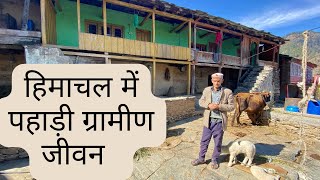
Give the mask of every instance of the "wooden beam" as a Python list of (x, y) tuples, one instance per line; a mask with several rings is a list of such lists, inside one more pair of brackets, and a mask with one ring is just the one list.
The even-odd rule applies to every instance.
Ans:
[(152, 12), (150, 12), (142, 21), (139, 25), (139, 26), (143, 26), (146, 21), (152, 16)]
[(175, 32), (178, 33), (179, 33), (188, 27), (188, 25), (186, 25), (180, 29)]
[(135, 9), (146, 12), (153, 12), (158, 15), (160, 15), (162, 16), (171, 18), (183, 21), (188, 21), (189, 19), (184, 17), (172, 14), (166, 12), (158, 11), (160, 10), (155, 10), (141, 6), (128, 3), (122, 1), (114, 0), (107, 0), (107, 2), (113, 4), (121, 6), (130, 8)]
[(42, 0), (40, 1), (41, 11), (41, 26), (42, 40), (42, 44), (46, 45), (47, 44), (46, 29), (46, 19), (45, 14), (46, 0)]
[[(80, 11), (80, 0), (77, 0), (77, 18), (78, 22), (77, 20), (78, 24), (78, 42), (80, 43), (80, 39), (81, 27), (81, 23), (80, 25), (81, 21), (80, 16), (81, 18)], [(80, 48), (80, 44), (79, 45)]]
[(189, 21), (185, 22), (184, 22), (174, 28), (170, 30), (170, 34), (171, 33), (178, 30), (184, 26), (185, 24), (189, 22)]
[(200, 17), (195, 20), (193, 21), (196, 22), (197, 22), (202, 18)]
[(210, 35), (211, 33), (212, 35), (212, 32), (208, 32), (200, 36), (200, 38), (203, 38)]
[(155, 62), (159, 63), (176, 64), (182, 64), (187, 65), (191, 63), (187, 61), (178, 61), (166, 59), (160, 59), (144, 58), (140, 57), (126, 56), (110, 55), (109, 56), (108, 55), (110, 61), (111, 58), (112, 59), (130, 60), (139, 61), (152, 62), (156, 61)]
[(62, 11), (62, 7), (60, 3), (60, 0), (55, 0), (57, 7), (60, 12)]
[(49, 3), (56, 15), (57, 12), (53, 3), (52, 0), (48, 0)]
[(104, 54), (88, 53), (79, 52), (69, 51), (63, 51), (64, 56), (65, 55), (76, 56), (93, 57), (99, 57), (104, 58), (108, 55)]
[(24, 0), (23, 14), (22, 17), (22, 28), (20, 28), (24, 31), (28, 30), (27, 29), (27, 24), (29, 17), (29, 12), (30, 0)]

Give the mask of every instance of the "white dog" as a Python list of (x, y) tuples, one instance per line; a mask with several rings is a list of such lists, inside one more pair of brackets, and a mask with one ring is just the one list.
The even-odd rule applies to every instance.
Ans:
[(256, 151), (255, 145), (252, 142), (248, 141), (232, 141), (226, 146), (222, 146), (222, 152), (226, 152), (225, 153), (229, 152), (230, 154), (228, 166), (230, 167), (235, 164), (236, 164), (237, 161), (236, 156), (239, 154), (244, 154), (245, 156), (245, 157), (242, 163), (240, 164), (245, 165), (248, 167), (250, 167), (254, 158)]

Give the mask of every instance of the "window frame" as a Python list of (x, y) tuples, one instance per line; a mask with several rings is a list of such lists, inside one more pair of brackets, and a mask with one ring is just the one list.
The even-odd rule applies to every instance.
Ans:
[[(97, 27), (96, 32), (95, 34), (98, 35), (103, 35), (103, 26), (104, 28), (103, 22), (91, 20), (85, 20), (85, 33), (89, 33), (89, 25), (95, 25)], [(107, 31), (107, 36), (116, 37), (115, 34), (115, 29), (120, 29), (121, 31), (121, 37), (117, 37), (120, 38), (124, 38), (125, 36), (124, 37), (125, 32), (124, 34), (124, 28), (125, 30), (124, 26), (112, 24), (109, 24), (108, 22), (107, 27), (108, 29), (109, 27), (111, 31), (111, 35), (110, 33), (109, 35)], [(92, 34), (91, 32), (90, 34)]]

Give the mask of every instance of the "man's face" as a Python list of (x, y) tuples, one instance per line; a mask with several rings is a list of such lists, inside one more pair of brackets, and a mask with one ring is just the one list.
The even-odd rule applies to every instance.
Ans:
[(212, 77), (212, 80), (211, 78), (213, 85), (213, 87), (217, 89), (218, 88), (220, 87), (223, 82), (223, 81), (224, 80), (219, 77)]

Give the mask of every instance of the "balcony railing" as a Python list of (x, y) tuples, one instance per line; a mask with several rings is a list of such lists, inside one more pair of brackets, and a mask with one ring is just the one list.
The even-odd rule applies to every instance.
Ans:
[(85, 33), (80, 33), (80, 40), (79, 45), (80, 49), (106, 52), (120, 54), (133, 55), (137, 56), (162, 58), (169, 59), (184, 60), (188, 60), (190, 56), (190, 52), (189, 48), (184, 47), (167, 45), (142, 41), (113, 37), (93, 34)]

